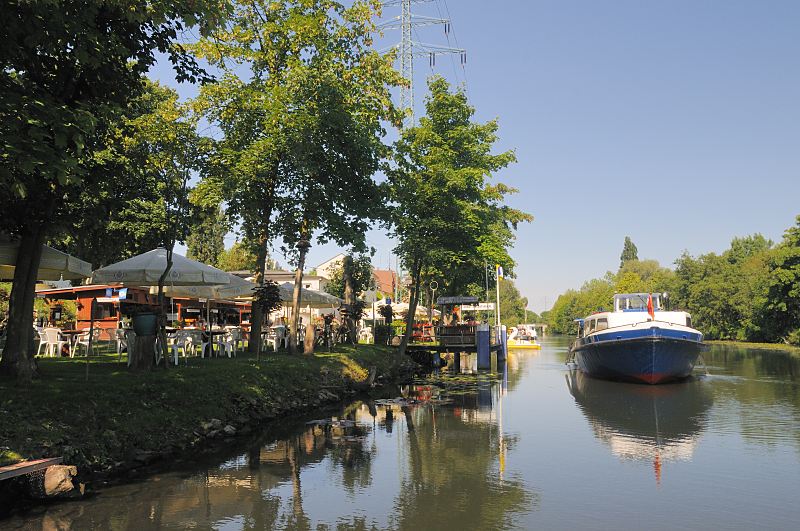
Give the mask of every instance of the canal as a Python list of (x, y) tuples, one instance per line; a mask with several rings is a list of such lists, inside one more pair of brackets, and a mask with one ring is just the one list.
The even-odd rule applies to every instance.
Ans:
[(128, 484), (102, 489), (89, 499), (38, 507), (0, 523), (0, 528), (41, 530), (250, 529), (573, 529), (796, 529), (800, 516), (800, 359), (781, 352), (715, 345), (705, 356), (708, 374), (701, 368), (689, 382), (652, 387), (592, 380), (569, 370), (564, 364), (568, 339), (544, 338), (542, 350), (510, 352), (508, 363), (489, 374), (473, 372), (474, 359), (464, 356), (457, 366), (375, 400), (353, 402), (338, 411), (272, 427), (251, 442), (233, 441), (225, 451)]

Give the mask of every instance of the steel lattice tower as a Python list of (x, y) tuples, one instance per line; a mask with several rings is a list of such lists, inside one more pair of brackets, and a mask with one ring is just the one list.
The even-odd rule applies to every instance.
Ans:
[(412, 29), (418, 27), (442, 24), (445, 28), (445, 33), (448, 34), (450, 30), (450, 19), (423, 16), (412, 14), (411, 9), (412, 4), (431, 2), (435, 0), (388, 0), (383, 3), (383, 7), (401, 6), (401, 14), (387, 22), (379, 25), (379, 29), (401, 29), (401, 42), (393, 48), (399, 48), (400, 74), (408, 81), (408, 85), (401, 87), (399, 107), (405, 112), (404, 126), (413, 125), (414, 121), (414, 71), (413, 62), (415, 57), (428, 56), (431, 66), (435, 66), (435, 59), (437, 55), (452, 54), (459, 54), (462, 66), (466, 63), (466, 50), (462, 49), (419, 42), (412, 39)]

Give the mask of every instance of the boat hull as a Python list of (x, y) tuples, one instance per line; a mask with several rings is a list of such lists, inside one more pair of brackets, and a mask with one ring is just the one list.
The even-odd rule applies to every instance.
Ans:
[(653, 384), (668, 382), (685, 378), (691, 375), (699, 354), (708, 348), (700, 341), (667, 337), (655, 334), (644, 337), (588, 342), (574, 346), (572, 350), (578, 369), (593, 377)]
[(518, 342), (513, 340), (509, 340), (507, 345), (509, 349), (541, 349), (540, 345), (536, 343), (524, 342)]

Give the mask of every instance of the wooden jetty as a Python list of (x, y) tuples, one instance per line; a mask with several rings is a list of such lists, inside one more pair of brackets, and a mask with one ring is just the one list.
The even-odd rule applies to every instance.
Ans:
[(28, 461), (24, 461), (11, 465), (0, 467), (0, 481), (45, 470), (50, 466), (57, 465), (62, 463), (62, 457), (55, 457)]

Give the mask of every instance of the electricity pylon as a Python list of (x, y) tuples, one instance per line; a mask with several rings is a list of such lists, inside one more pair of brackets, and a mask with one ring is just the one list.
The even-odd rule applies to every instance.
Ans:
[(400, 70), (401, 76), (407, 80), (408, 85), (400, 87), (400, 109), (405, 113), (404, 127), (414, 123), (414, 74), (413, 61), (415, 57), (428, 57), (430, 67), (435, 66), (436, 55), (459, 54), (462, 65), (466, 64), (466, 50), (464, 49), (419, 42), (412, 39), (412, 28), (443, 24), (446, 36), (450, 31), (450, 19), (422, 16), (411, 13), (411, 5), (431, 2), (435, 0), (387, 0), (383, 2), (383, 7), (401, 6), (401, 14), (378, 26), (380, 30), (391, 29), (401, 29), (401, 41), (393, 48), (399, 48)]

